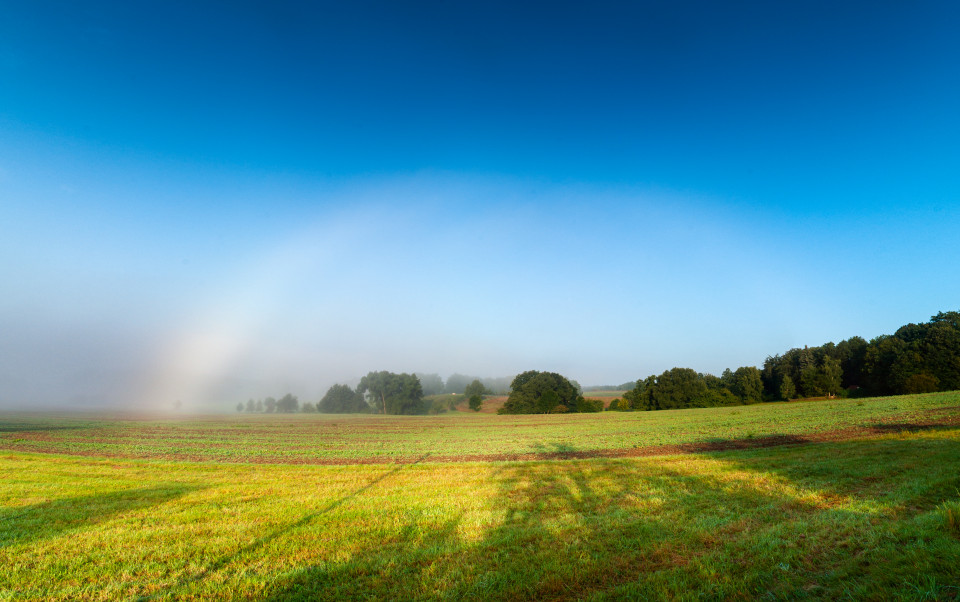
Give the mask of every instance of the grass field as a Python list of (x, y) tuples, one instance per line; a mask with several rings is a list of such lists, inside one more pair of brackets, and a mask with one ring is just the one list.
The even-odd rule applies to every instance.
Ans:
[(673, 412), (521, 417), (457, 413), (427, 418), (310, 415), (167, 419), (0, 414), (0, 599), (590, 599), (960, 599), (960, 393), (890, 398), (796, 403)]

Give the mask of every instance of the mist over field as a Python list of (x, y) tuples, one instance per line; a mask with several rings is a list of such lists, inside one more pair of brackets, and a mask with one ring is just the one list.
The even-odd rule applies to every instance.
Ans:
[(954, 31), (935, 7), (790, 7), (781, 14), (762, 4), (731, 13), (706, 4), (681, 14), (648, 5), (553, 6), (546, 26), (540, 9), (488, 5), (431, 11), (399, 7), (234, 7), (229, 11), (185, 4), (141, 9), (55, 4), (12, 8), (0, 24), (0, 133), (0, 407), (7, 409), (78, 408), (164, 409), (181, 400), (185, 411), (229, 410), (238, 401), (289, 392), (314, 402), (335, 382), (351, 383), (373, 370), (505, 377), (530, 369), (556, 371), (585, 385), (613, 385), (684, 365), (702, 373), (762, 364), (767, 355), (858, 335), (868, 339), (955, 307), (960, 296), (957, 137)]
[[(291, 393), (315, 402), (335, 382), (354, 382), (370, 370), (504, 376), (530, 369), (559, 371), (584, 384), (618, 384), (680, 365), (718, 374), (726, 367), (761, 364), (767, 354), (856, 335), (875, 336), (898, 328), (858, 295), (860, 290), (885, 286), (887, 267), (820, 270), (817, 251), (800, 258), (782, 238), (800, 238), (809, 225), (789, 226), (781, 216), (727, 208), (705, 200), (643, 190), (587, 190), (559, 185), (463, 181), (450, 177), (422, 176), (355, 190), (319, 190), (310, 194), (331, 208), (292, 211), (273, 221), (238, 226), (235, 216), (186, 208), (153, 211), (134, 220), (108, 213), (88, 215), (64, 205), (56, 217), (24, 217), (31, 227), (5, 231), (5, 269), (17, 273), (22, 283), (3, 299), (2, 398), (5, 408), (96, 407), (156, 410), (181, 400), (189, 410), (222, 410), (248, 398)], [(830, 246), (846, 265), (864, 265), (873, 254), (857, 241)], [(928, 288), (920, 310), (927, 313), (948, 304), (949, 287)], [(928, 225), (923, 245), (949, 245), (950, 230), (944, 221)], [(915, 289), (908, 296), (890, 289), (882, 303), (908, 311)], [(873, 238), (892, 238), (892, 225), (861, 220)], [(817, 230), (842, 242), (842, 228), (823, 220)], [(204, 234), (189, 240), (178, 235), (180, 222)], [(464, 206), (473, 194), (494, 201), (479, 207)], [(830, 295), (783, 295), (783, 291), (832, 291)], [(945, 257), (928, 262), (927, 271), (945, 270)], [(375, 200), (388, 196), (403, 203), (390, 207)], [(549, 210), (528, 200), (550, 198)], [(845, 286), (836, 291), (837, 273), (845, 274)]]

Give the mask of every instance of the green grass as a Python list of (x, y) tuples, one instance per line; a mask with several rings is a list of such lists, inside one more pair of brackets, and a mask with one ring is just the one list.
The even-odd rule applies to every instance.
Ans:
[[(253, 448), (225, 463), (212, 460), (223, 450), (255, 445), (271, 454), (297, 456), (305, 431), (284, 439), (278, 429), (311, 425), (331, 433), (334, 419), (308, 416), (175, 421), (118, 421), (63, 417), (0, 417), (0, 436), (21, 438), (47, 433), (80, 446), (84, 437), (120, 435), (120, 445), (90, 441), (88, 451), (162, 450), (182, 441), (201, 451), (204, 461), (61, 455), (13, 450), (0, 451), (0, 600), (498, 599), (857, 599), (960, 600), (960, 536), (949, 520), (960, 507), (960, 428), (946, 419), (940, 427), (928, 421), (957, 416), (957, 394), (876, 400), (759, 406), (644, 415), (612, 413), (589, 421), (580, 416), (565, 425), (567, 450), (611, 429), (626, 442), (639, 431), (663, 437), (721, 437), (731, 430), (764, 433), (765, 424), (784, 429), (782, 412), (819, 407), (838, 415), (817, 420), (802, 411), (791, 418), (841, 428), (843, 409), (848, 421), (903, 425), (905, 411), (928, 420), (926, 428), (895, 428), (843, 441), (736, 451), (629, 458), (515, 462), (422, 461), (407, 464), (337, 465), (256, 464)], [(532, 428), (544, 428), (541, 449), (554, 446), (560, 434), (552, 416), (529, 422), (512, 417), (433, 417), (438, 442), (473, 432), (524, 433), (526, 447), (536, 446)], [(399, 444), (415, 437), (404, 419), (363, 417), (358, 428), (370, 439), (381, 429), (385, 447), (424, 451), (429, 443)], [(258, 430), (237, 442), (228, 440), (248, 425)], [(278, 430), (262, 432), (271, 421)]]
[(776, 435), (799, 437), (850, 428), (889, 429), (960, 415), (960, 392), (882, 398), (782, 403), (675, 411), (564, 415), (505, 416), (460, 412), (423, 417), (401, 417), (374, 415), (249, 415), (153, 420), (140, 420), (129, 417), (7, 415), (0, 418), (0, 449), (127, 457), (209, 460), (225, 462), (275, 461), (280, 462), (326, 462), (499, 455), (506, 454), (532, 454), (560, 450), (599, 451), (766, 437)]

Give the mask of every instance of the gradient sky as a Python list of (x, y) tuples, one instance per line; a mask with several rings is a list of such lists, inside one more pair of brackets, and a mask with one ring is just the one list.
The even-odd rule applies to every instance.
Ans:
[(960, 306), (960, 10), (954, 2), (476, 2), (38, 2), (5, 2), (0, 29), (0, 403), (6, 407), (168, 407), (177, 398), (196, 410), (289, 391), (315, 402), (329, 386), (377, 370), (506, 375), (529, 369), (558, 371), (585, 384), (617, 384), (681, 365), (716, 374), (800, 346), (882, 334)]

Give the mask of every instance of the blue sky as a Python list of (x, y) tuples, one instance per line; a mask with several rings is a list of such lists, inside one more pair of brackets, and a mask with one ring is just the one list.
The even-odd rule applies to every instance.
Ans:
[(537, 3), (319, 3), (34, 2), (5, 7), (0, 31), (0, 275), (6, 284), (0, 305), (0, 403), (150, 406), (179, 398), (198, 408), (242, 397), (294, 392), (315, 401), (329, 385), (379, 369), (500, 376), (528, 369), (557, 370), (585, 384), (616, 384), (680, 365), (716, 374), (801, 345), (883, 334), (957, 306), (960, 209), (960, 79), (956, 5), (947, 2)]

